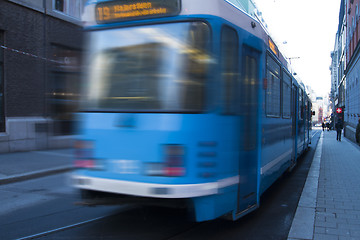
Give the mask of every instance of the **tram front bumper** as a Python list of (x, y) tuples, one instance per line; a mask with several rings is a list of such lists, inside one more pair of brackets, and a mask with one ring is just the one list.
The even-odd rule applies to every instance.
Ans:
[(205, 196), (217, 194), (221, 191), (222, 188), (233, 186), (239, 183), (239, 176), (235, 176), (223, 179), (213, 182), (190, 184), (162, 184), (138, 182), (117, 180), (112, 179), (100, 178), (78, 175), (73, 175), (72, 178), (73, 186), (80, 189), (98, 191), (112, 193), (145, 197), (162, 198), (189, 198)]

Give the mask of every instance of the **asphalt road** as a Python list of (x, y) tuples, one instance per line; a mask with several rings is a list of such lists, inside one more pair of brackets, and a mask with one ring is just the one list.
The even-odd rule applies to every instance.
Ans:
[(289, 231), (314, 153), (320, 135), (316, 134), (312, 142), (311, 148), (303, 156), (292, 172), (286, 174), (280, 179), (262, 196), (260, 209), (235, 222), (219, 219), (202, 223), (189, 222), (187, 212), (183, 210), (154, 207), (143, 207), (130, 205), (106, 207), (85, 207), (73, 204), (80, 200), (78, 194), (68, 183), (68, 174), (59, 174), (42, 178), (0, 186), (0, 239), (127, 239), (131, 240), (156, 239), (169, 239), (173, 240), (192, 239), (286, 239)]

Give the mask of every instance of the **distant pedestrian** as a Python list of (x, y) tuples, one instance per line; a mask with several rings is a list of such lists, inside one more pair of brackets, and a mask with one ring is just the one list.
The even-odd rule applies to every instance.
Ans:
[(327, 131), (331, 130), (330, 129), (330, 123), (328, 121), (326, 124)]
[(360, 146), (360, 119), (359, 117), (358, 123), (356, 129), (356, 141)]
[(322, 122), (322, 126), (323, 132), (325, 129), (325, 124), (326, 123)]
[(343, 126), (343, 124), (341, 120), (339, 119), (337, 123), (335, 124), (335, 128), (337, 132), (337, 140), (340, 141), (341, 141), (341, 137)]

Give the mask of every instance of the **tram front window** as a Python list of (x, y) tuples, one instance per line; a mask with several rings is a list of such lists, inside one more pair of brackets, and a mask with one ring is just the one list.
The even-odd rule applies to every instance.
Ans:
[(203, 110), (204, 104), (204, 88), (211, 59), (209, 51), (210, 39), (210, 31), (207, 24), (200, 22), (185, 22), (183, 23), (176, 23), (106, 30), (90, 32), (90, 43), (89, 47), (86, 94), (83, 108), (87, 111), (117, 111), (121, 112), (132, 111), (185, 112), (199, 112)]

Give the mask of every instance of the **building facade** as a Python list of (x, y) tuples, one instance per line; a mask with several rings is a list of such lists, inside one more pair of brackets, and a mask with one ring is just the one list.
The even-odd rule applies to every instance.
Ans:
[[(347, 64), (346, 57), (346, 12), (346, 0), (341, 0), (339, 15), (339, 20), (338, 29), (336, 34), (334, 47), (334, 51), (331, 52), (331, 56), (332, 60), (330, 68), (331, 74), (331, 86), (330, 101), (332, 104), (332, 109), (334, 110), (338, 108), (345, 109), (345, 100), (344, 96), (345, 76), (346, 62)], [(334, 120), (337, 121), (337, 119), (342, 117), (341, 115), (337, 115), (334, 111)]]
[(339, 119), (343, 120), (345, 124), (344, 133), (346, 137), (354, 141), (355, 141), (355, 133), (356, 125), (360, 116), (360, 43), (360, 29), (359, 25), (360, 15), (360, 0), (342, 0), (339, 15), (339, 25), (336, 37), (334, 50), (331, 54), (332, 58), (332, 64), (330, 69), (332, 74), (332, 88), (331, 95), (335, 110), (339, 110), (340, 113), (334, 112), (335, 120)]
[(345, 88), (345, 102), (346, 110), (344, 113), (344, 118), (346, 123), (345, 134), (349, 139), (355, 140), (355, 134), (357, 122), (360, 117), (360, 59), (360, 29), (359, 25), (360, 15), (359, 9), (360, 5), (360, 0), (347, 0), (347, 22), (347, 39), (346, 43), (347, 55), (347, 66), (345, 72), (346, 77)]
[(72, 129), (74, 122), (70, 113), (76, 108), (81, 68), (82, 33), (81, 20), (82, 8), (85, 0), (39, 0), (35, 1), (21, 0), (2, 0), (0, 4), (0, 133), (0, 152), (26, 151), (50, 148), (58, 148), (70, 146), (73, 133)]

